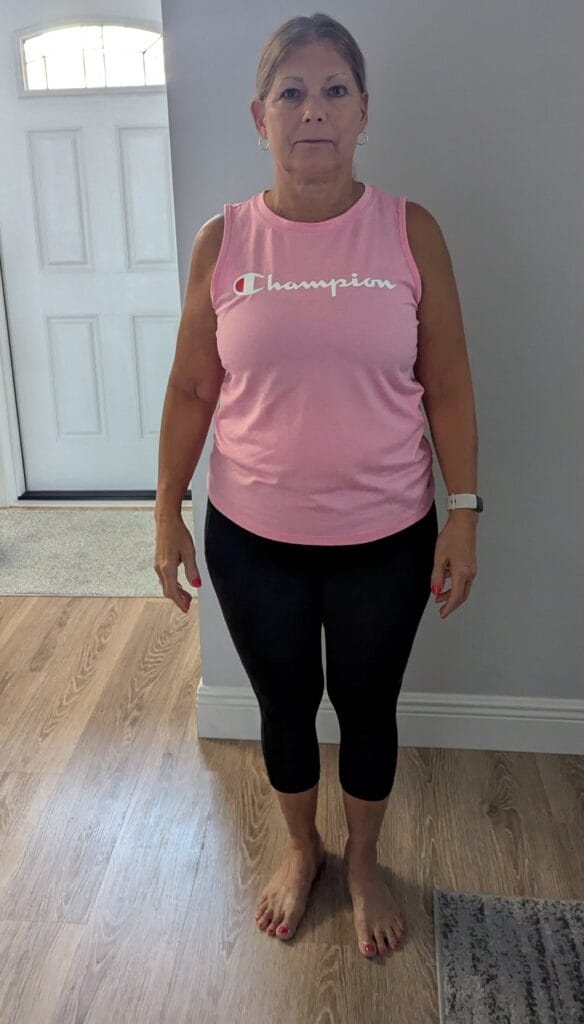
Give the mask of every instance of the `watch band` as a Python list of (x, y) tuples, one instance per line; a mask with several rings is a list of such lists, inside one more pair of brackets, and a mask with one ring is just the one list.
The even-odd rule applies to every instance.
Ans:
[(481, 513), (483, 509), (483, 500), (478, 494), (466, 493), (452, 493), (447, 495), (446, 504), (447, 511), (459, 508), (471, 508), (476, 510)]

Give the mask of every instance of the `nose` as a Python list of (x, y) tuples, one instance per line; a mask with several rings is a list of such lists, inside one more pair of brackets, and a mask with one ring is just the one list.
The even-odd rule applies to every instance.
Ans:
[(322, 97), (314, 97), (311, 99), (306, 98), (305, 107), (304, 119), (314, 119), (319, 121), (323, 121), (323, 113), (319, 108), (322, 101)]

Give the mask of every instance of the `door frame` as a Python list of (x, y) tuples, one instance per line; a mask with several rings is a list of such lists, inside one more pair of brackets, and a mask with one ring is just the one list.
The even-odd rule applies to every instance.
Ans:
[(0, 255), (0, 434), (0, 507), (8, 507), (18, 505), (18, 495), (25, 490), (25, 482), (24, 465), (18, 418), (18, 412), (12, 365), (10, 342), (2, 260)]

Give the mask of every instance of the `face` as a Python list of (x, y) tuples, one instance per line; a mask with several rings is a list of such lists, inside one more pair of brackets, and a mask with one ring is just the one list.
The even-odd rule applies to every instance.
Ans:
[[(351, 167), (358, 135), (366, 128), (367, 120), (368, 93), (361, 95), (351, 69), (329, 41), (309, 44), (293, 51), (279, 66), (269, 93), (264, 101), (253, 100), (251, 110), (259, 134), (269, 140), (274, 161), (286, 172), (308, 180), (330, 175), (334, 171)], [(310, 143), (305, 139), (322, 139), (326, 141)]]

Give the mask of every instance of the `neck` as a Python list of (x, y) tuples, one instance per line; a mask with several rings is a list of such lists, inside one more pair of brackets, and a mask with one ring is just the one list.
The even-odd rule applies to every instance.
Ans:
[(317, 222), (337, 216), (349, 209), (363, 194), (365, 187), (363, 183), (351, 179), (348, 183), (336, 189), (328, 184), (318, 186), (318, 193), (310, 186), (293, 186), (278, 184), (273, 188), (264, 192), (264, 200), (271, 211), (290, 221)]

